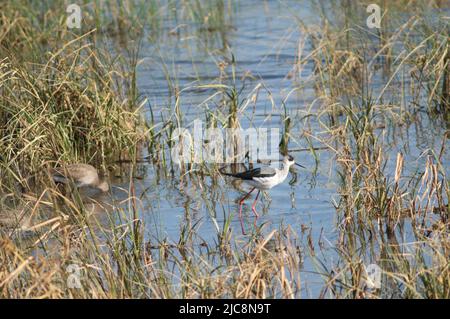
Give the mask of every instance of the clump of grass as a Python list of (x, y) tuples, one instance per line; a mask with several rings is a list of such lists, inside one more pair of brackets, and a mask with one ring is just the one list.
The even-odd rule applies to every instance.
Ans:
[[(117, 67), (92, 39), (95, 30), (79, 36), (69, 34), (63, 24), (46, 24), (43, 31), (37, 30), (36, 21), (28, 19), (33, 9), (21, 5), (3, 4), (4, 23), (2, 30), (3, 35), (0, 48), (3, 57), (0, 67), (1, 74), (0, 93), (3, 100), (0, 111), (0, 147), (4, 152), (0, 159), (1, 175), (0, 189), (13, 190), (18, 183), (27, 188), (27, 178), (40, 170), (45, 165), (55, 166), (55, 162), (85, 162), (106, 168), (119, 158), (135, 158), (142, 138), (141, 125), (138, 100), (134, 94), (127, 99), (122, 96), (123, 90), (116, 84), (124, 81), (125, 75), (117, 72)], [(49, 42), (43, 44), (38, 41), (44, 31)], [(62, 45), (48, 45), (54, 41), (67, 41)]]
[[(421, 175), (406, 178), (402, 176), (404, 163), (403, 155), (398, 152), (393, 179), (386, 170), (387, 164), (390, 159), (386, 154), (387, 145), (383, 142), (382, 135), (378, 135), (374, 129), (376, 114), (373, 103), (369, 98), (359, 105), (344, 106), (340, 125), (333, 127), (332, 135), (335, 142), (336, 159), (340, 166), (338, 170), (340, 181), (340, 200), (336, 207), (340, 217), (338, 221), (339, 239), (334, 249), (341, 258), (331, 269), (319, 262), (318, 266), (325, 275), (327, 282), (322, 294), (343, 298), (378, 298), (382, 297), (413, 298), (449, 298), (448, 284), (450, 279), (448, 269), (449, 190), (449, 184), (442, 166), (434, 163), (431, 156)], [(364, 267), (370, 264), (377, 264), (383, 272), (381, 286), (374, 289), (367, 285), (368, 276)], [(404, 239), (404, 228), (408, 228), (410, 238)], [(441, 158), (434, 158), (439, 163)]]
[[(316, 117), (326, 133), (314, 139), (321, 141), (335, 153), (339, 183), (339, 199), (335, 205), (339, 216), (337, 224), (338, 239), (336, 244), (331, 244), (329, 248), (338, 254), (339, 260), (331, 265), (317, 256), (310, 244), (310, 253), (325, 281), (321, 296), (345, 298), (448, 298), (449, 277), (448, 268), (448, 206), (449, 184), (442, 164), (446, 161), (442, 156), (447, 141), (444, 135), (440, 156), (430, 153), (429, 161), (418, 168), (415, 174), (404, 176), (404, 155), (397, 151), (397, 158), (390, 158), (388, 154), (395, 149), (389, 138), (389, 130), (423, 120), (416, 114), (423, 109), (431, 119), (436, 112), (446, 113), (441, 106), (447, 90), (446, 78), (448, 46), (447, 26), (439, 10), (432, 23), (427, 17), (427, 11), (435, 9), (433, 2), (422, 3), (422, 10), (412, 10), (414, 16), (402, 17), (403, 10), (394, 3), (383, 2), (383, 29), (378, 34), (368, 31), (360, 17), (366, 14), (350, 14), (365, 9), (368, 3), (362, 0), (356, 5), (332, 5), (336, 10), (322, 10), (322, 29), (301, 26), (309, 37), (314, 50), (303, 59), (298, 60), (299, 67), (312, 61), (315, 75), (310, 78), (318, 97), (323, 102), (317, 112), (310, 115)], [(382, 271), (381, 287), (369, 287), (365, 267), (372, 263), (378, 265)], [(391, 161), (396, 163), (394, 171), (387, 170)]]
[[(263, 298), (278, 297), (293, 298), (300, 292), (300, 282), (297, 276), (301, 264), (295, 236), (287, 229), (279, 233), (275, 231), (248, 243), (244, 249), (239, 248), (239, 243), (225, 243), (226, 249), (219, 250), (212, 245), (205, 244), (192, 228), (187, 230), (192, 236), (188, 240), (175, 243), (164, 241), (152, 243), (134, 239), (143, 236), (143, 227), (133, 228), (133, 217), (124, 211), (116, 211), (121, 221), (99, 224), (97, 217), (85, 218), (86, 213), (74, 207), (71, 213), (77, 222), (65, 223), (53, 230), (56, 242), (52, 249), (47, 250), (45, 258), (27, 258), (28, 250), (8, 239), (1, 239), (0, 262), (0, 289), (2, 296), (9, 298), (27, 297), (34, 298), (50, 297), (57, 298), (208, 298)], [(71, 277), (75, 270), (80, 275), (76, 278)], [(77, 289), (70, 289), (69, 283), (76, 285)]]
[[(439, 155), (431, 156), (412, 176), (403, 174), (406, 165), (402, 152), (392, 159), (387, 155), (392, 145), (386, 138), (385, 126), (397, 127), (417, 120), (416, 111), (425, 105), (429, 114), (442, 111), (448, 96), (448, 41), (443, 28), (433, 29), (420, 10), (413, 11), (418, 22), (395, 20), (395, 13), (401, 13), (403, 4), (409, 11), (417, 1), (383, 2), (389, 10), (381, 33), (362, 32), (356, 12), (363, 11), (367, 2), (332, 2), (333, 10), (323, 11), (321, 28), (301, 27), (312, 43), (312, 51), (306, 56), (297, 58), (298, 68), (311, 62), (314, 70), (309, 83), (302, 83), (298, 90), (312, 83), (318, 101), (323, 101), (317, 110), (311, 106), (305, 122), (314, 117), (323, 131), (304, 134), (313, 153), (312, 139), (324, 143), (330, 152), (334, 152), (338, 182), (336, 242), (332, 243), (333, 261), (318, 252), (325, 244), (315, 247), (310, 234), (302, 244), (291, 226), (264, 234), (265, 225), (255, 229), (251, 237), (234, 237), (232, 208), (225, 206), (219, 178), (214, 177), (208, 164), (188, 165), (177, 174), (167, 149), (173, 146), (171, 136), (174, 129), (188, 125), (183, 106), (183, 90), (165, 69), (169, 85), (169, 114), (156, 119), (150, 104), (150, 122), (142, 124), (139, 113), (142, 105), (136, 79), (140, 41), (148, 17), (172, 17), (177, 26), (169, 31), (170, 35), (179, 35), (185, 27), (178, 27), (179, 18), (187, 19), (205, 43), (217, 32), (226, 48), (232, 2), (219, 0), (211, 2), (185, 1), (159, 6), (157, 2), (126, 1), (125, 6), (99, 1), (82, 6), (86, 13), (83, 29), (73, 32), (65, 28), (61, 1), (45, 2), (41, 7), (22, 1), (0, 3), (0, 92), (3, 101), (0, 108), (0, 208), (0, 296), (10, 298), (34, 297), (75, 298), (219, 298), (292, 298), (305, 296), (301, 279), (305, 246), (326, 282), (319, 297), (360, 298), (400, 297), (407, 298), (449, 298), (450, 276), (448, 269), (449, 185), (444, 168), (445, 138)], [(153, 206), (142, 208), (138, 193), (136, 180), (130, 177), (126, 198), (110, 204), (84, 201), (76, 189), (66, 192), (56, 190), (46, 174), (38, 177), (34, 194), (22, 193), (29, 185), (27, 177), (47, 166), (76, 161), (92, 163), (105, 170), (117, 160), (130, 163), (130, 176), (135, 169), (141, 142), (146, 142), (157, 184), (163, 179), (186, 199), (178, 239), (169, 239), (159, 234), (147, 233), (141, 213), (154, 213)], [(232, 57), (231, 64), (218, 63), (220, 74), (217, 80), (204, 84), (199, 78), (194, 89), (215, 91), (201, 105), (208, 123), (215, 127), (238, 128), (247, 107), (258, 99), (260, 83), (245, 97), (245, 74), (240, 85), (235, 61)], [(198, 195), (216, 231), (207, 243), (201, 235), (202, 218), (194, 219), (192, 192)], [(286, 152), (295, 134), (295, 119), (284, 102), (281, 124), (284, 128), (281, 149)], [(381, 290), (368, 287), (364, 264), (376, 263), (383, 271)], [(152, 42), (163, 34), (162, 18), (150, 25)], [(379, 91), (374, 90), (373, 80), (382, 68), (385, 80)], [(118, 44), (118, 49), (104, 47), (103, 36), (110, 37), (104, 42)], [(406, 86), (414, 93), (412, 101), (404, 98)], [(394, 171), (387, 170), (389, 162), (396, 163)], [(420, 8), (433, 8), (434, 0)], [(222, 228), (217, 220), (221, 214), (224, 220)], [(130, 22), (138, 10), (140, 19)], [(82, 287), (73, 290), (68, 283)], [(80, 277), (72, 277), (78, 268)]]

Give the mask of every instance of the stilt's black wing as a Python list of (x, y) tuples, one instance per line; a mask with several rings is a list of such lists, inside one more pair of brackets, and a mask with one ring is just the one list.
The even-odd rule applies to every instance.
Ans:
[(263, 168), (257, 168), (253, 169), (243, 172), (234, 174), (230, 173), (222, 173), (226, 175), (235, 177), (244, 180), (251, 180), (254, 178), (273, 177), (276, 173), (275, 169), (274, 169), (270, 167), (265, 167)]

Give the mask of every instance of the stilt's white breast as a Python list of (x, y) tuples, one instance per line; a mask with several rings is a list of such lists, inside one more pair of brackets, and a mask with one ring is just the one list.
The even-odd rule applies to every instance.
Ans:
[(255, 178), (252, 180), (245, 180), (245, 182), (254, 187), (255, 187), (259, 189), (266, 190), (270, 189), (275, 185), (274, 182), (274, 177), (263, 177), (261, 178)]

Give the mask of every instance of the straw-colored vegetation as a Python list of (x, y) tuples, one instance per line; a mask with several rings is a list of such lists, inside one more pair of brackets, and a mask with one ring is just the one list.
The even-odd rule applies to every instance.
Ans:
[[(449, 20), (444, 1), (382, 1), (385, 14), (380, 32), (365, 28), (367, 1), (309, 1), (319, 17), (317, 24), (309, 25), (298, 19), (300, 34), (298, 55), (287, 78), (292, 80), (292, 94), (312, 87), (316, 98), (311, 104), (288, 110), (282, 101), (278, 108), (283, 130), (281, 149), (287, 150), (301, 140), (311, 147), (305, 151), (320, 164), (319, 150), (332, 154), (337, 197), (329, 199), (336, 207), (336, 241), (331, 243), (314, 243), (307, 226), (297, 229), (291, 225), (267, 232), (263, 224), (249, 237), (238, 237), (230, 224), (235, 215), (232, 208), (221, 202), (219, 167), (206, 163), (178, 166), (171, 161), (172, 131), (187, 124), (183, 113), (184, 91), (190, 89), (211, 91), (211, 97), (197, 108), (209, 126), (238, 128), (245, 112), (263, 96), (272, 99), (267, 89), (248, 74), (239, 74), (228, 38), (233, 29), (234, 12), (240, 8), (233, 1), (125, 1), (121, 7), (114, 1), (85, 1), (83, 7), (83, 27), (79, 30), (68, 29), (65, 22), (67, 2), (61, 0), (33, 2), (24, 0), (0, 2), (0, 297), (5, 298), (260, 298), (271, 297), (294, 298), (306, 296), (303, 263), (308, 258), (324, 281), (318, 298), (450, 298), (449, 183), (446, 175), (448, 162), (448, 131), (440, 139), (439, 152), (424, 153), (416, 172), (405, 174), (405, 166), (410, 165), (401, 151), (389, 157), (399, 130), (428, 121), (447, 128), (450, 114), (449, 93)], [(137, 79), (141, 44), (175, 41), (192, 36), (217, 62), (217, 79), (198, 79), (191, 88), (180, 87), (169, 66), (161, 62), (167, 81), (167, 106), (155, 116), (151, 103), (140, 94)], [(143, 195), (136, 193), (136, 180), (146, 159), (164, 182), (177, 184), (177, 192), (189, 187), (200, 194), (217, 233), (213, 241), (204, 241), (188, 207), (178, 240), (154, 240), (142, 223)], [(91, 163), (111, 180), (119, 175), (127, 183), (125, 199), (110, 198), (108, 203), (86, 202), (77, 190), (58, 188), (49, 177), (48, 168), (75, 162)], [(382, 290), (368, 287), (364, 265), (375, 263), (382, 267)], [(81, 282), (73, 282), (74, 264), (80, 266)], [(307, 79), (301, 75), (307, 65), (313, 65), (313, 71)], [(320, 123), (321, 132), (310, 131), (311, 121)], [(175, 20), (173, 28), (163, 28), (163, 19)], [(407, 228), (411, 239), (406, 243), (401, 239)], [(225, 216), (223, 223), (216, 223), (218, 214)], [(81, 289), (70, 288), (68, 282), (81, 285)], [(310, 53), (303, 50), (306, 42), (311, 45)], [(149, 116), (143, 116), (143, 109), (149, 107)]]

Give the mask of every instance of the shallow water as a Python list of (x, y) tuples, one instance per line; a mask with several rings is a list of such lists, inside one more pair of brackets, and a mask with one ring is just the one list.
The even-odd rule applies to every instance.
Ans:
[[(298, 82), (290, 77), (295, 62), (298, 57), (298, 48), (302, 38), (298, 25), (298, 18), (307, 26), (318, 21), (309, 3), (285, 1), (246, 1), (235, 5), (231, 21), (233, 27), (226, 32), (226, 39), (229, 49), (223, 50), (223, 42), (218, 33), (206, 34), (208, 38), (216, 38), (206, 43), (201, 35), (184, 26), (180, 36), (172, 36), (156, 41), (144, 41), (140, 54), (143, 61), (139, 68), (138, 83), (139, 91), (148, 101), (146, 116), (150, 117), (150, 106), (157, 122), (173, 114), (173, 96), (169, 94), (167, 72), (181, 92), (181, 110), (184, 116), (183, 121), (187, 127), (197, 118), (204, 120), (205, 102), (215, 91), (195, 87), (213, 82), (221, 75), (216, 62), (226, 60), (232, 52), (236, 60), (236, 76), (239, 80), (246, 74), (251, 74), (254, 80), (248, 80), (243, 97), (259, 84), (263, 85), (255, 105), (250, 106), (240, 118), (241, 128), (256, 127), (281, 127), (282, 102), (292, 89), (298, 86)], [(242, 195), (232, 184), (230, 179), (220, 179), (218, 185), (213, 185), (210, 178), (181, 181), (177, 171), (174, 178), (162, 175), (152, 164), (144, 165), (144, 179), (135, 181), (141, 200), (141, 216), (146, 228), (147, 239), (154, 242), (163, 241), (178, 242), (182, 225), (199, 222), (195, 229), (205, 242), (212, 242), (217, 239), (217, 225), (221, 228), (227, 215), (234, 214), (232, 226), (234, 236), (241, 237), (237, 201)], [(288, 225), (302, 238), (302, 227), (309, 227), (314, 247), (319, 250), (319, 242), (325, 242), (330, 248), (337, 239), (338, 218), (333, 203), (339, 201), (334, 154), (325, 150), (317, 150), (319, 161), (318, 166), (310, 152), (293, 152), (294, 158), (308, 169), (297, 169), (298, 180), (290, 186), (291, 173), (285, 182), (268, 192), (270, 197), (264, 198), (257, 206), (261, 216), (258, 220), (259, 226), (264, 224), (263, 233)], [(384, 172), (393, 179), (397, 153), (402, 152), (405, 156), (405, 177), (414, 175), (417, 170), (423, 170), (428, 153), (439, 152), (442, 145), (442, 137), (447, 129), (437, 122), (432, 122), (424, 115), (419, 125), (406, 125), (379, 131), (380, 137), (386, 147), (385, 152), (388, 161)], [(291, 94), (285, 102), (289, 114), (295, 119), (289, 148), (308, 148), (307, 142), (299, 137), (306, 122), (300, 119), (317, 97), (310, 83), (298, 93)], [(306, 283), (299, 297), (317, 297), (323, 284), (323, 279), (315, 274), (317, 270), (306, 253), (304, 261), (302, 279)], [(324, 136), (323, 129), (315, 118), (308, 120), (308, 129), (316, 136)], [(372, 89), (378, 93), (386, 80), (380, 72), (373, 75)], [(244, 207), (247, 230), (251, 232), (253, 225), (253, 218), (249, 204)], [(299, 78), (309, 79), (312, 72), (312, 64), (305, 64)], [(172, 19), (165, 19), (163, 23), (164, 30), (173, 30), (177, 25)], [(306, 39), (302, 51), (305, 57), (311, 50), (310, 43)], [(442, 159), (447, 171), (450, 158), (447, 151)], [(333, 259), (335, 253), (329, 248), (327, 258)], [(214, 104), (208, 101), (208, 107), (215, 108)], [(321, 143), (315, 143), (314, 147), (322, 147)], [(448, 141), (444, 143), (447, 149), (450, 145)], [(303, 247), (307, 244), (302, 241), (299, 246)]]

